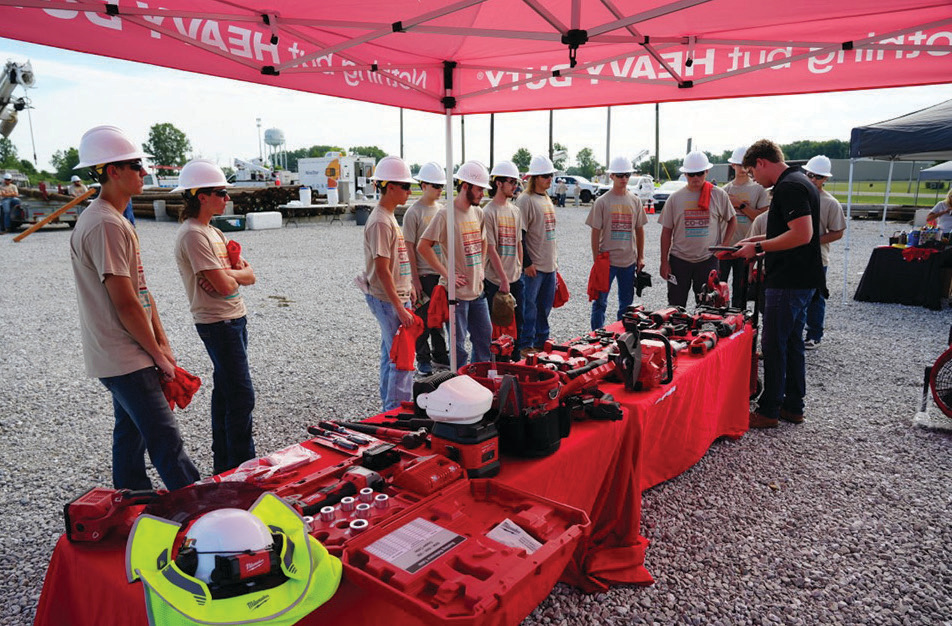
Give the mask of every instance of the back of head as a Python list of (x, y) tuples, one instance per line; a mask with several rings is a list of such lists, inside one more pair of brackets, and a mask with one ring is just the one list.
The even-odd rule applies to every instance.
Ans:
[(763, 159), (772, 163), (782, 163), (784, 160), (783, 154), (779, 146), (771, 140), (765, 139), (761, 139), (750, 146), (745, 153), (742, 163), (744, 167), (755, 167), (757, 159)]

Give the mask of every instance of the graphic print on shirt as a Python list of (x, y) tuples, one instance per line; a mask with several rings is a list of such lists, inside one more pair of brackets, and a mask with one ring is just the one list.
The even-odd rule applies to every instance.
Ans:
[(398, 252), (399, 276), (403, 277), (405, 276), (409, 277), (411, 273), (411, 269), (408, 252), (402, 231), (399, 227), (395, 229), (398, 240)]
[(496, 238), (497, 246), (497, 250), (500, 257), (515, 257), (517, 253), (517, 244), (516, 221), (514, 216), (510, 215), (497, 215), (497, 234)]
[(555, 240), (556, 214), (554, 209), (550, 203), (544, 210), (544, 217), (545, 239), (547, 241), (551, 241)]
[(464, 264), (468, 267), (472, 267), (482, 265), (482, 246), (483, 240), (479, 220), (468, 220), (459, 224), (460, 231), (463, 244), (464, 258)]
[(145, 278), (144, 267), (141, 260), (140, 251), (137, 238), (136, 237), (135, 248), (135, 254), (137, 267), (138, 299), (148, 315), (151, 317), (151, 300)]
[(700, 209), (696, 208), (686, 208), (684, 212), (685, 234), (686, 238), (707, 238), (709, 231), (710, 215), (708, 210)]
[(610, 221), (610, 239), (614, 241), (630, 241), (632, 237), (633, 214), (630, 208), (625, 205), (620, 206), (613, 206)]
[[(419, 231), (417, 244), (419, 242), (419, 235), (425, 232), (436, 213), (436, 211), (429, 213), (424, 213), (421, 217), (422, 225)], [(433, 242), (432, 248), (439, 258), (445, 263), (445, 258), (443, 255), (441, 245), (437, 242)]]
[[(222, 269), (231, 269), (231, 265), (228, 257), (227, 246), (224, 236), (212, 231), (212, 248), (215, 255), (218, 259), (221, 265)], [(231, 294), (223, 296), (221, 297), (226, 300), (235, 298), (239, 296), (239, 292), (237, 289)]]

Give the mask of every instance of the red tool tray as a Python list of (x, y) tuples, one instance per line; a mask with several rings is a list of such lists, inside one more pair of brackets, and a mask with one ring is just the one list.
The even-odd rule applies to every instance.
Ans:
[[(494, 480), (462, 480), (446, 488), (440, 493), (350, 539), (346, 544), (342, 558), (346, 576), (372, 593), (381, 593), (395, 603), (434, 625), (479, 625), (493, 623), (516, 624), (526, 617), (550, 591), (562, 573), (590, 522), (583, 511), (513, 488)], [(524, 547), (512, 547), (488, 537), (490, 533), (515, 537), (520, 532), (510, 524), (518, 526), (523, 531), (522, 544), (540, 544), (531, 554)], [(499, 527), (507, 518), (509, 532), (500, 531)]]

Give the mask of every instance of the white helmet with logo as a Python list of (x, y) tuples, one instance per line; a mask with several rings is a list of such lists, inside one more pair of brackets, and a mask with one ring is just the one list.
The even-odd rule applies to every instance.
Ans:
[(634, 170), (631, 160), (627, 157), (623, 156), (615, 156), (611, 161), (608, 170), (608, 174), (615, 174), (632, 173)]
[(421, 167), (416, 177), (416, 181), (441, 185), (445, 185), (446, 182), (445, 169), (436, 162), (428, 162)]
[(555, 170), (553, 163), (549, 158), (543, 155), (538, 155), (533, 157), (530, 163), (528, 174), (532, 176), (549, 174), (553, 174)]
[(484, 165), (478, 161), (472, 160), (464, 163), (460, 166), (456, 173), (455, 178), (460, 181), (469, 183), (475, 186), (486, 188), (490, 187), (489, 180), (489, 173)]
[(831, 160), (824, 155), (818, 155), (811, 158), (804, 167), (802, 168), (808, 172), (818, 176), (829, 177), (832, 175), (831, 167)]
[(95, 127), (89, 130), (82, 136), (79, 148), (79, 154), (80, 162), (75, 169), (144, 158), (152, 156), (138, 148), (120, 129), (114, 126), (105, 125)]
[(231, 556), (247, 551), (254, 552), (271, 548), (273, 541), (272, 535), (263, 521), (249, 511), (235, 508), (223, 508), (206, 513), (193, 524), (186, 534), (186, 544), (194, 548), (197, 554), (197, 568), (193, 576), (207, 583), (212, 582), (212, 573), (215, 568), (215, 556)]
[(692, 151), (685, 156), (682, 166), (679, 168), (681, 173), (695, 173), (709, 170), (712, 166), (707, 157), (703, 152), (697, 151)]
[(508, 177), (518, 179), (521, 177), (518, 168), (510, 161), (499, 161), (494, 166), (490, 174), (493, 177)]
[(411, 175), (409, 168), (402, 158), (395, 156), (386, 156), (378, 162), (371, 180), (382, 182), (393, 182), (412, 183), (416, 182)]
[(741, 165), (743, 164), (743, 159), (749, 146), (742, 146), (736, 148), (733, 152), (731, 156), (728, 160), (728, 163), (732, 164)]
[(212, 161), (205, 159), (194, 159), (186, 164), (182, 169), (179, 176), (179, 186), (172, 191), (177, 192), (206, 188), (227, 187), (233, 186), (227, 180), (221, 168)]

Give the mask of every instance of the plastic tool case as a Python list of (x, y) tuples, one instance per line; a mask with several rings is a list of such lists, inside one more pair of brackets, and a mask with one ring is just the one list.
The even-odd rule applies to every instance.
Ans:
[(445, 488), (441, 493), (348, 540), (343, 556), (347, 576), (365, 589), (382, 595), (433, 625), (476, 625), (521, 622), (553, 588), (589, 524), (587, 515), (579, 510), (505, 485), (495, 480), (463, 480)]

